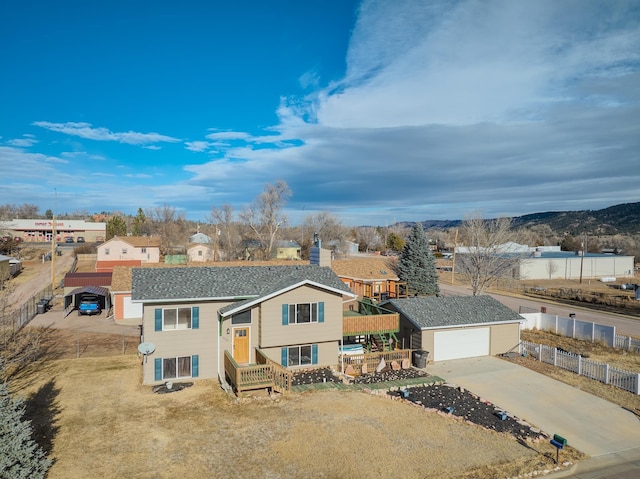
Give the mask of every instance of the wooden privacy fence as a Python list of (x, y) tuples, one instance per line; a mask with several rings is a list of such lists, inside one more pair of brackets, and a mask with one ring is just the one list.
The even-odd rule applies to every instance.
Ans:
[(401, 350), (386, 351), (349, 355), (343, 354), (341, 359), (342, 373), (350, 366), (354, 369), (355, 374), (360, 374), (363, 370), (363, 365), (366, 365), (366, 372), (373, 372), (383, 359), (388, 365), (393, 361), (401, 362), (405, 359), (411, 359), (411, 349), (399, 349)]
[(584, 358), (580, 355), (557, 349), (553, 347), (524, 341), (520, 342), (520, 353), (524, 355), (528, 355), (537, 359), (542, 362), (556, 366), (575, 373), (627, 391), (640, 396), (640, 373), (623, 370), (610, 366), (606, 363), (595, 361)]
[(256, 357), (258, 362), (262, 364), (238, 365), (229, 352), (225, 350), (224, 359), (224, 366), (226, 377), (236, 392), (240, 392), (253, 389), (270, 388), (277, 392), (289, 392), (291, 389), (293, 374), (281, 366), (267, 358), (261, 351), (256, 350)]

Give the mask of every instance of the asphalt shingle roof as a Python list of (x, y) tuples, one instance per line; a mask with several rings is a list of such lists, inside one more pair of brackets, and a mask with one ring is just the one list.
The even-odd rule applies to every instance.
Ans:
[(460, 326), (499, 322), (516, 321), (524, 319), (519, 315), (490, 296), (482, 296), (416, 297), (390, 300), (382, 304), (392, 304), (395, 308), (399, 312), (423, 329), (450, 326)]
[(136, 268), (132, 270), (132, 300), (169, 300), (192, 299), (239, 298), (265, 296), (306, 280), (314, 282), (346, 293), (353, 294), (331, 269), (327, 267), (302, 265), (298, 266), (261, 266), (213, 267)]

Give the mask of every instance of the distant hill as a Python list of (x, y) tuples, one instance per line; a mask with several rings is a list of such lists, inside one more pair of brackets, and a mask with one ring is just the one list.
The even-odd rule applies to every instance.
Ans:
[[(593, 235), (633, 234), (640, 233), (640, 202), (616, 205), (600, 210), (567, 211), (557, 212), (542, 212), (512, 218), (515, 227), (529, 227), (537, 225), (547, 225), (557, 234), (568, 233), (574, 235), (585, 233)], [(425, 229), (448, 229), (460, 226), (463, 220), (426, 220), (421, 222)], [(411, 226), (415, 223), (408, 222), (398, 223), (405, 226)]]
[(530, 226), (542, 224), (546, 224), (555, 232), (560, 234), (566, 232), (574, 235), (585, 233), (598, 235), (631, 234), (640, 233), (640, 202), (612, 206), (601, 210), (591, 210), (537, 213), (513, 218), (514, 226)]

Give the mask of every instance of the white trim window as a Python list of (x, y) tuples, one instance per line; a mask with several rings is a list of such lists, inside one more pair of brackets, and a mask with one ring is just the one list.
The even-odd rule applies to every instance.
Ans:
[(184, 356), (164, 358), (155, 358), (154, 367), (154, 377), (155, 381), (159, 381), (186, 378), (195, 378), (199, 376), (199, 355), (192, 355), (190, 356)]
[(300, 345), (285, 347), (281, 348), (281, 365), (285, 367), (294, 367), (316, 365), (318, 364), (318, 344), (308, 344), (306, 345)]
[(289, 313), (290, 323), (300, 324), (309, 323), (314, 323), (318, 322), (318, 303), (300, 303), (298, 304), (289, 304)]
[(170, 330), (177, 330), (192, 329), (191, 307), (187, 307), (185, 308), (167, 308), (163, 309), (163, 325), (162, 329), (165, 331)]

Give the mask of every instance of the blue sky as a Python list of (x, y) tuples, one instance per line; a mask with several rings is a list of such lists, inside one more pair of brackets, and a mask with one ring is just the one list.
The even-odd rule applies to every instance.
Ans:
[(421, 0), (191, 1), (94, 1), (13, 1), (0, 8), (0, 203), (30, 203), (62, 213), (77, 210), (134, 212), (167, 204), (185, 212), (187, 218), (204, 221), (213, 207), (229, 203), (240, 211), (261, 192), (265, 184), (284, 179), (293, 191), (286, 210), (293, 225), (312, 212), (329, 211), (351, 226), (431, 219), (459, 219), (478, 210), (487, 218), (554, 210), (598, 209), (620, 203), (640, 201), (640, 0), (434, 1)]

